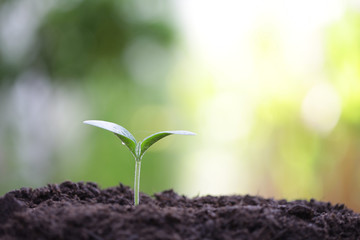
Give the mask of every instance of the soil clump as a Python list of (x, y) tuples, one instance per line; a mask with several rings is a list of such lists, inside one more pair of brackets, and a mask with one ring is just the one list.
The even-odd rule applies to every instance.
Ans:
[(0, 240), (35, 239), (39, 240), (60, 239), (70, 240), (75, 239), (103, 240), (108, 239), (126, 239), (130, 240), (141, 239), (223, 239), (261, 239), (265, 240), (286, 239), (292, 240), (303, 239), (313, 240), (334, 239), (360, 239), (360, 215), (340, 204), (333, 205), (327, 202), (299, 200), (293, 201), (267, 199), (256, 196), (209, 196), (189, 198), (177, 194), (171, 190), (162, 192), (151, 197), (145, 194), (140, 194), (140, 205), (133, 207), (133, 193), (130, 188), (121, 184), (114, 188), (100, 189), (97, 184), (91, 182), (83, 183), (75, 183), (67, 181), (60, 184), (50, 184), (44, 187), (35, 189), (25, 188), (9, 192), (0, 198)]

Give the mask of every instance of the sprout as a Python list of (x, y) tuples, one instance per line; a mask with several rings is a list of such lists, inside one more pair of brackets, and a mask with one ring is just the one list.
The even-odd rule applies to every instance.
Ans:
[(161, 139), (167, 136), (175, 134), (184, 135), (195, 135), (197, 134), (187, 131), (164, 131), (153, 134), (145, 138), (143, 141), (137, 142), (131, 133), (123, 127), (114, 123), (105, 121), (95, 120), (88, 120), (83, 122), (83, 123), (95, 126), (113, 132), (131, 152), (135, 159), (135, 168), (134, 191), (134, 205), (138, 205), (139, 203), (140, 174), (141, 165), (141, 161), (144, 154), (152, 145)]

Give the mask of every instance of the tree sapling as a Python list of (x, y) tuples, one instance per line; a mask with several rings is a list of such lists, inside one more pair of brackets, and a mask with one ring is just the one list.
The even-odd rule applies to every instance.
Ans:
[(197, 134), (187, 131), (164, 131), (153, 134), (145, 138), (143, 141), (137, 142), (131, 133), (123, 127), (114, 123), (105, 121), (97, 120), (88, 120), (83, 122), (83, 123), (95, 126), (112, 132), (121, 140), (123, 145), (127, 147), (133, 155), (135, 159), (135, 168), (134, 191), (134, 205), (138, 205), (139, 203), (140, 174), (141, 165), (141, 161), (144, 154), (152, 145), (161, 139), (167, 136), (175, 134), (184, 135), (195, 135)]

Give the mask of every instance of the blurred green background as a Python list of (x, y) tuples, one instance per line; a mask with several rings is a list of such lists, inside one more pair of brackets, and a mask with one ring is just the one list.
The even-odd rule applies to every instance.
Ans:
[(141, 191), (151, 194), (170, 188), (189, 196), (212, 194), (251, 194), (292, 200), (315, 198), (319, 200), (344, 203), (355, 211), (360, 211), (360, 2), (336, 0), (298, 1), (234, 1), (151, 0), (147, 1), (113, 0), (1, 0), (0, 5), (0, 194), (22, 186), (37, 187), (66, 180), (79, 181), (95, 181), (103, 187), (114, 186), (120, 182), (133, 186), (134, 162), (130, 153), (115, 136), (108, 132), (82, 124), (83, 120), (94, 119), (111, 121), (126, 127), (139, 140), (157, 131), (168, 130), (190, 130), (199, 134), (194, 137), (175, 136), (165, 139), (155, 145), (142, 160)]

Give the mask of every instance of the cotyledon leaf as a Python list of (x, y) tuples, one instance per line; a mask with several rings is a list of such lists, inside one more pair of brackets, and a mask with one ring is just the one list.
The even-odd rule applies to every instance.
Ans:
[(148, 148), (161, 139), (167, 136), (175, 134), (182, 135), (196, 135), (195, 133), (188, 131), (184, 131), (181, 130), (177, 131), (164, 131), (153, 134), (147, 137), (141, 142), (141, 145), (140, 160)]
[(83, 123), (98, 127), (113, 132), (116, 136), (120, 138), (124, 145), (126, 145), (133, 155), (136, 157), (136, 147), (137, 143), (135, 139), (131, 133), (128, 130), (121, 126), (117, 124), (110, 122), (98, 120), (87, 120), (83, 122)]

